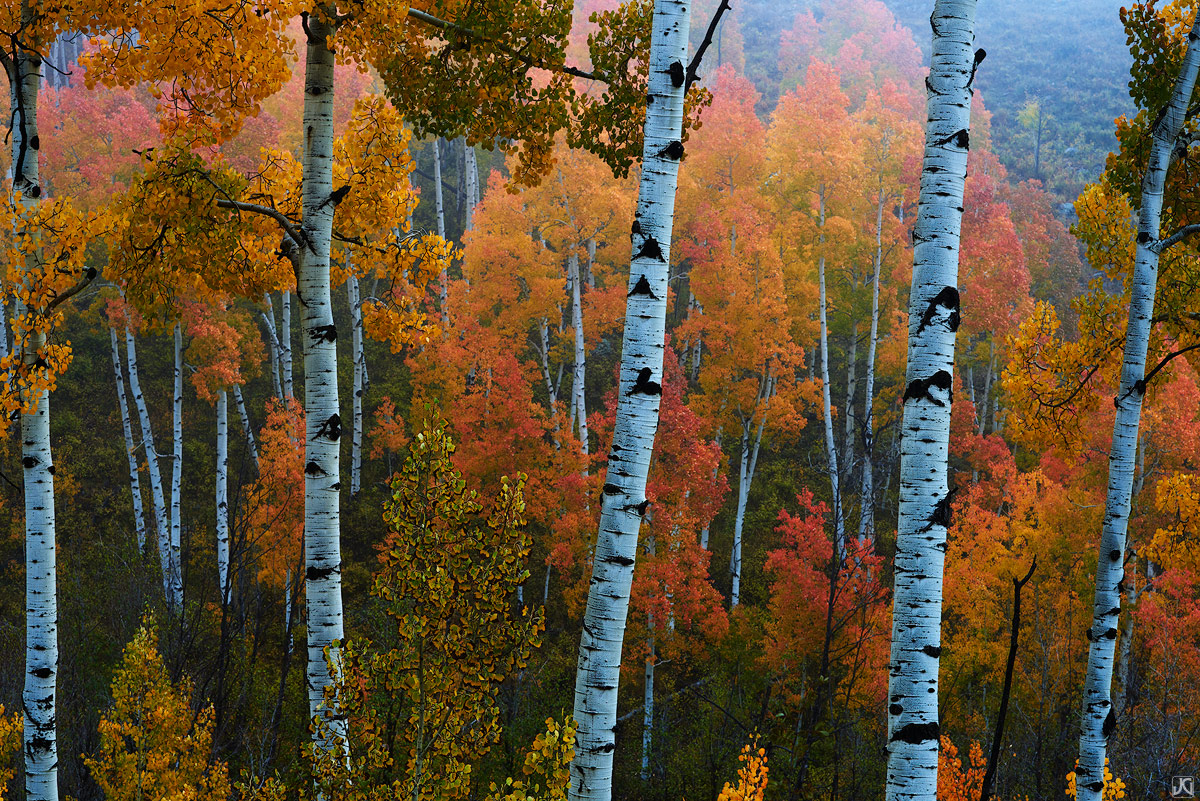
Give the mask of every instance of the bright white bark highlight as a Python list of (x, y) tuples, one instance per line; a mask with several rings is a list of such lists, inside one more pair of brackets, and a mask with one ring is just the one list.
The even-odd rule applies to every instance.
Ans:
[(863, 443), (864, 445), (860, 496), (861, 512), (858, 537), (861, 543), (874, 540), (874, 493), (873, 458), (874, 435), (873, 428), (873, 404), (875, 365), (878, 335), (880, 275), (883, 257), (882, 237), (883, 209), (886, 198), (882, 185), (878, 194), (876, 224), (876, 246), (872, 284), (872, 308), (864, 388)]
[(287, 398), (294, 398), (293, 372), (291, 307), (291, 291), (286, 289), (281, 292), (281, 325), (278, 333), (279, 339), (282, 386), (282, 390)]
[[(749, 493), (756, 470), (757, 460), (766, 422), (766, 407), (773, 389), (773, 382), (769, 374), (765, 379), (756, 410), (761, 406), (763, 410), (756, 433), (751, 442), (750, 433), (753, 423), (753, 418), (743, 419), (742, 426), (741, 453), (737, 502), (733, 542), (731, 550), (731, 594), (730, 605), (732, 609), (740, 604), (740, 582), (742, 571), (742, 554), (744, 534), (744, 523)], [(702, 531), (702, 547), (707, 547), (708, 526)]]
[(281, 348), (274, 316), (273, 303), (269, 292), (264, 295), (266, 311), (262, 312), (261, 316), (267, 331), (267, 338), (270, 354), (272, 373), (273, 392), (275, 397), (283, 397), (281, 374)]
[(1172, 153), (1186, 117), (1200, 67), (1200, 17), (1189, 34), (1187, 51), (1170, 101), (1153, 132), (1153, 141), (1146, 172), (1143, 178), (1129, 316), (1110, 455), (1106, 504), (1096, 577), (1093, 622), (1087, 633), (1090, 644), (1085, 684), (1079, 759), (1076, 770), (1078, 801), (1101, 801), (1107, 739), (1117, 724), (1111, 696), (1114, 655), (1119, 619), (1126, 539), (1132, 493), (1148, 345), (1151, 329), (1159, 260), (1161, 217), (1164, 189)]
[[(435, 137), (432, 142), (434, 175), (434, 188), (436, 223), (439, 238), (445, 240), (445, 224), (442, 182), (441, 157), (439, 143), (439, 139)], [(444, 267), (439, 277), (439, 287), (441, 318), (444, 337), (449, 329), (448, 296), (448, 273)]]
[(361, 489), (361, 456), (363, 436), (363, 400), (366, 388), (365, 354), (363, 339), (363, 322), (358, 279), (352, 274), (347, 281), (347, 291), (352, 323), (352, 355), (354, 367), (353, 380), (352, 416), (351, 479), (350, 491), (353, 498)]
[(216, 518), (216, 554), (218, 569), (218, 585), (223, 603), (227, 603), (229, 598), (229, 567), (230, 557), (228, 495), (228, 403), (226, 390), (222, 390), (218, 393), (216, 407), (216, 463), (215, 486)]
[(931, 20), (933, 43), (928, 87), (927, 124), (917, 221), (914, 233), (914, 268), (910, 297), (908, 358), (902, 429), (899, 511), (889, 689), (887, 800), (935, 801), (939, 736), (937, 681), (939, 667), (943, 564), (950, 504), (947, 465), (955, 336), (958, 320), (958, 255), (969, 138), (975, 0), (937, 0)]
[[(330, 258), (334, 205), (328, 201), (332, 193), (334, 56), (328, 47), (329, 27), (314, 16), (309, 18), (305, 82), (302, 199), (302, 238), (297, 292), (303, 311), (306, 429), (305, 452), (305, 512), (304, 545), (306, 562), (305, 591), (307, 618), (307, 682), (310, 716), (327, 716), (330, 736), (344, 738), (345, 721), (325, 701), (326, 688), (332, 687), (326, 653), (335, 666), (340, 664), (340, 644), (344, 636), (341, 588), (340, 525), (340, 452), (341, 420), (339, 414), (336, 335), (331, 299)], [(317, 739), (318, 747), (328, 750), (335, 746), (330, 740)]]
[(237, 409), (242, 425), (244, 434), (247, 442), (247, 446), (256, 470), (259, 468), (259, 457), (253, 432), (253, 428), (244, 399), (240, 385), (234, 384), (233, 391)]
[(632, 233), (632, 256), (620, 371), (619, 400), (602, 499), (601, 519), (581, 637), (573, 716), (578, 725), (576, 755), (571, 765), (570, 801), (611, 799), (615, 724), (621, 655), (639, 528), (646, 509), (645, 486), (659, 417), (670, 250), (679, 162), (689, 24), (691, 4), (688, 0), (655, 0), (649, 62), (648, 101), (638, 203)]
[(464, 141), (464, 165), (466, 186), (465, 232), (473, 230), (473, 217), (475, 208), (480, 201), (479, 180), (476, 154), (473, 146), (468, 144)]
[(129, 470), (135, 530), (139, 552), (144, 551), (146, 535), (145, 521), (136, 453), (136, 446), (132, 433), (132, 423), (125, 388), (125, 380), (122, 368), (117, 334), (115, 328), (110, 328), (111, 347), (114, 372)]
[(148, 406), (141, 390), (137, 362), (135, 336), (127, 328), (125, 333), (127, 368), (131, 392), (137, 409), (149, 476), (151, 501), (156, 526), (156, 537), (165, 598), (168, 603), (172, 603), (171, 580), (170, 525), (164, 498), (164, 490), (158, 457), (155, 447)]
[(587, 458), (589, 454), (589, 437), (585, 394), (586, 376), (586, 349), (582, 315), (581, 294), (581, 279), (578, 256), (573, 253), (568, 260), (568, 275), (572, 288), (572, 323), (574, 330), (575, 354), (574, 358), (573, 409), (577, 422), (581, 453), (584, 458), (583, 476), (588, 476)]
[[(828, 355), (827, 301), (825, 275), (825, 259), (823, 253), (818, 260), (819, 294), (819, 341), (824, 429), (827, 457), (827, 466), (831, 484), (835, 529), (834, 540), (839, 561), (845, 557), (846, 547), (837, 453), (831, 406), (831, 396)], [(820, 221), (822, 228), (820, 239), (824, 243), (823, 227), (825, 220), (824, 193), (823, 188), (820, 197)]]

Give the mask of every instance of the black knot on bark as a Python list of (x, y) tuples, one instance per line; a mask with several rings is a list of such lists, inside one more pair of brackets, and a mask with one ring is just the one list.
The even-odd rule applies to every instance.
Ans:
[(97, 270), (93, 267), (88, 267), (85, 273), (87, 280), (93, 280), (97, 274)]
[(55, 473), (55, 467), (52, 463), (47, 469), (47, 471), (50, 475), (54, 475)]
[(314, 326), (310, 331), (310, 337), (316, 343), (326, 341), (331, 343), (336, 341), (337, 334), (335, 325), (331, 325)]
[(30, 148), (35, 151), (40, 150), (40, 138), (38, 135), (34, 135), (30, 140)]
[(634, 559), (620, 555), (613, 555), (606, 558), (604, 561), (624, 567), (631, 567), (634, 563)]
[(1114, 562), (1119, 561), (1121, 557), (1121, 553), (1120, 549), (1114, 549), (1110, 551), (1109, 556), (1110, 560)]
[(604, 494), (611, 495), (615, 495), (620, 494), (621, 491), (619, 486), (611, 483), (605, 483), (603, 486), (602, 491)]
[(647, 277), (643, 274), (635, 284), (632, 290), (628, 293), (628, 297), (632, 297), (636, 295), (645, 295), (653, 299), (657, 299), (657, 297), (652, 291)]
[(660, 384), (651, 380), (652, 370), (648, 367), (644, 367), (639, 372), (634, 385), (627, 393), (627, 397), (635, 394), (658, 395), (662, 395), (662, 389)]
[(651, 502), (647, 499), (636, 505), (634, 507), (638, 512), (639, 514), (644, 516)]
[(340, 573), (340, 566), (336, 565), (328, 568), (318, 568), (311, 566), (306, 569), (306, 580), (322, 580), (327, 578), (336, 573)]
[(1144, 231), (1139, 231), (1136, 237), (1136, 242), (1139, 244), (1146, 244), (1152, 241), (1152, 237), (1148, 233)]
[(306, 474), (314, 477), (326, 475), (326, 472), (314, 461), (310, 461), (306, 464), (305, 471)]
[(325, 435), (330, 441), (339, 441), (341, 434), (341, 424), (340, 415), (335, 412), (324, 422), (313, 437), (314, 440)]
[(936, 387), (947, 392), (949, 402), (953, 401), (952, 388), (952, 377), (947, 371), (939, 370), (933, 375), (926, 379), (917, 379), (909, 384), (901, 401), (906, 402), (910, 399), (919, 399), (924, 398), (940, 407), (945, 407), (945, 403), (933, 397), (930, 393), (930, 388)]
[(1117, 723), (1116, 713), (1111, 708), (1102, 725), (1102, 733), (1105, 738), (1108, 738), (1115, 730)]
[(939, 724), (935, 721), (926, 724), (910, 723), (900, 728), (892, 737), (892, 741), (899, 741), (915, 745), (930, 740), (938, 739), (940, 732)]
[(667, 71), (671, 79), (672, 85), (677, 88), (683, 87), (685, 78), (685, 72), (683, 64), (679, 61), (675, 61), (670, 66)]
[(51, 677), (52, 673), (52, 669), (48, 667), (42, 667), (30, 671), (30, 674), (40, 679), (47, 679)]
[(894, 704), (889, 705), (889, 713), (893, 715), (900, 715), (903, 711), (903, 706), (897, 703), (892, 703)]
[(930, 301), (924, 313), (918, 326), (917, 333), (921, 333), (933, 320), (938, 307), (949, 309), (951, 313), (952, 324), (950, 326), (950, 331), (956, 331), (959, 323), (958, 311), (960, 306), (960, 293), (955, 287), (946, 286)]
[(660, 245), (654, 237), (647, 237), (643, 242), (641, 247), (634, 257), (635, 260), (639, 258), (648, 258), (655, 259), (661, 262), (666, 260), (665, 259)]
[(681, 141), (677, 140), (667, 145), (663, 150), (658, 153), (659, 157), (667, 158), (678, 162), (684, 156), (684, 147)]
[(922, 648), (923, 653), (931, 657), (935, 658), (939, 658), (942, 650), (940, 646), (927, 645)]
[(25, 469), (29, 469), (33, 468), (37, 464), (37, 460), (31, 456), (27, 456), (22, 459), (22, 463)]
[(29, 195), (34, 198), (40, 198), (41, 192), (40, 186), (34, 185), (29, 191)]

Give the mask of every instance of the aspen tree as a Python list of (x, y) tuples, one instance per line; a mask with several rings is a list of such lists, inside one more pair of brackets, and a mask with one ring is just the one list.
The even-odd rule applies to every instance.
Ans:
[(973, 51), (975, 0), (937, 0), (931, 19), (933, 38), (928, 94), (924, 156), (914, 240), (914, 266), (909, 312), (909, 343), (901, 445), (901, 476), (889, 688), (887, 800), (936, 798), (939, 734), (937, 682), (941, 641), (942, 571), (951, 501), (947, 471), (955, 334), (958, 327), (958, 253), (970, 129), (971, 83), (984, 51)]

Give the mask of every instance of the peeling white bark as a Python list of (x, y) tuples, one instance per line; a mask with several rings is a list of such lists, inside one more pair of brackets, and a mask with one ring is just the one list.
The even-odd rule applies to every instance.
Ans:
[(1169, 103), (1155, 127), (1147, 169), (1143, 178), (1128, 324), (1119, 388), (1115, 401), (1116, 411), (1110, 456), (1106, 504), (1097, 569), (1093, 621), (1087, 633), (1090, 644), (1085, 683), (1079, 758), (1076, 770), (1078, 801), (1101, 801), (1107, 740), (1117, 724), (1111, 697), (1114, 654), (1119, 619), (1126, 539), (1132, 495), (1148, 345), (1151, 331), (1159, 259), (1163, 195), (1172, 153), (1182, 128), (1200, 69), (1200, 16), (1189, 34), (1186, 54)]
[(117, 334), (115, 328), (110, 328), (111, 347), (114, 372), (129, 470), (135, 530), (138, 544), (139, 553), (145, 550), (146, 530), (136, 452), (137, 446), (133, 439), (131, 418), (125, 388), (125, 380), (122, 368)]
[(619, 400), (602, 499), (601, 520), (581, 637), (573, 714), (578, 726), (575, 757), (570, 766), (570, 801), (608, 801), (612, 794), (613, 753), (621, 654), (640, 523), (646, 509), (645, 486), (659, 418), (670, 251), (678, 171), (691, 3), (687, 0), (655, 0), (649, 62), (648, 101), (638, 203), (632, 233), (633, 256), (630, 271), (619, 384)]
[(902, 424), (900, 491), (889, 689), (887, 801), (935, 801), (939, 740), (938, 687), (943, 564), (950, 505), (947, 468), (955, 338), (958, 322), (958, 260), (964, 184), (968, 157), (971, 93), (974, 68), (973, 31), (976, 0), (936, 0), (931, 22), (933, 33), (931, 70), (928, 79), (928, 117), (914, 245), (914, 267), (910, 297), (908, 360)]

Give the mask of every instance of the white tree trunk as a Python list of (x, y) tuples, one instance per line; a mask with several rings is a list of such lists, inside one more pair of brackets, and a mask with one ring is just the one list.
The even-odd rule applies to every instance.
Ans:
[(464, 141), (464, 166), (466, 178), (466, 193), (465, 232), (473, 231), (473, 219), (475, 207), (480, 203), (479, 181), (478, 171), (475, 148)]
[[(445, 240), (445, 225), (440, 148), (439, 140), (436, 136), (432, 141), (433, 155), (435, 210), (438, 236)], [(440, 309), (443, 333), (444, 337), (449, 329), (448, 300), (448, 272), (444, 267), (439, 278)]]
[(326, 689), (333, 687), (326, 652), (336, 671), (340, 670), (340, 644), (344, 636), (341, 585), (340, 530), (340, 447), (341, 425), (338, 390), (336, 332), (331, 301), (330, 254), (334, 208), (332, 201), (334, 56), (328, 46), (329, 27), (315, 16), (309, 17), (304, 100), (304, 144), (302, 188), (302, 236), (298, 292), (303, 310), (306, 430), (305, 451), (305, 512), (304, 545), (306, 563), (305, 590), (307, 617), (307, 682), (310, 716), (324, 716), (329, 724), (329, 738), (318, 738), (317, 747), (328, 750), (335, 747), (334, 737), (344, 739), (347, 725), (338, 712), (336, 699), (326, 703)]
[(216, 407), (216, 466), (215, 489), (216, 515), (216, 551), (218, 570), (219, 588), (223, 605), (229, 601), (229, 574), (230, 554), (228, 500), (228, 402), (226, 389), (218, 393)]
[[(651, 755), (653, 739), (654, 715), (655, 648), (654, 636), (650, 634), (647, 639), (648, 653), (645, 660), (642, 747), (642, 757), (640, 778), (644, 782), (649, 782), (651, 774)], [(653, 614), (648, 614), (649, 629), (653, 632)]]
[[(56, 704), (58, 663), (55, 507), (48, 390), (21, 389), (22, 402), (34, 410), (20, 414), (25, 514), (26, 608), (26, 655), (23, 700), (24, 713), (23, 734), (26, 798), (32, 801), (54, 801), (58, 800), (57, 771)], [(14, 44), (15, 56), (4, 64), (9, 71), (11, 95), (16, 101), (12, 121), (14, 175), (12, 189), (22, 193), (22, 214), (34, 214), (40, 194), (38, 155), (37, 98), (41, 80), (41, 58), (24, 47), (37, 48), (38, 41)], [(46, 341), (44, 332), (36, 331), (27, 334), (20, 355), (25, 364), (32, 367)], [(29, 2), (21, 2), (21, 21), (31, 25), (35, 11)], [(23, 268), (31, 273), (40, 267), (37, 254), (27, 254)], [(19, 299), (14, 309), (14, 318), (23, 315), (26, 310)]]
[(145, 547), (146, 531), (135, 444), (132, 433), (132, 423), (125, 388), (125, 381), (121, 364), (117, 333), (114, 328), (110, 328), (111, 347), (114, 372), (129, 470), (135, 530), (139, 552), (143, 552)]
[(283, 390), (286, 398), (294, 398), (293, 369), (293, 359), (292, 354), (291, 291), (285, 288), (281, 293), (281, 323), (279, 332), (280, 356)]
[(968, 158), (975, 0), (937, 0), (931, 19), (933, 38), (927, 109), (928, 119), (914, 245), (914, 267), (910, 297), (908, 358), (902, 429), (899, 509), (889, 686), (887, 801), (906, 799), (935, 800), (939, 735), (937, 679), (939, 666), (943, 560), (950, 509), (947, 469), (955, 333), (958, 325), (958, 258), (964, 183)]
[(150, 484), (151, 502), (156, 526), (156, 537), (165, 598), (168, 604), (173, 603), (171, 583), (170, 523), (166, 505), (158, 455), (156, 450), (147, 403), (141, 389), (137, 364), (135, 337), (130, 330), (125, 329), (127, 368), (131, 392), (138, 412), (141, 432), (141, 439), (144, 446)]
[(174, 329), (174, 383), (173, 406), (173, 464), (170, 513), (171, 592), (175, 609), (182, 611), (183, 591), (181, 548), (181, 496), (183, 453), (182, 409), (183, 395), (182, 331), (180, 323), (176, 322)]
[[(831, 395), (828, 359), (827, 304), (825, 274), (825, 258), (823, 252), (818, 258), (819, 294), (819, 341), (823, 413), (828, 470), (830, 477), (834, 517), (836, 554), (839, 561), (845, 557), (846, 544), (836, 444), (831, 407)], [(819, 205), (820, 222), (822, 229), (820, 240), (824, 242), (823, 226), (825, 221), (824, 188), (820, 190)]]
[(856, 319), (852, 325), (849, 352), (847, 358), (847, 384), (846, 401), (842, 409), (844, 420), (844, 432), (842, 458), (843, 469), (847, 470), (846, 483), (850, 481), (852, 476), (855, 450), (854, 443), (854, 406), (857, 390), (857, 372), (858, 322)]
[(1153, 131), (1153, 143), (1143, 181), (1128, 324), (1110, 453), (1108, 488), (1097, 570), (1093, 622), (1087, 633), (1090, 644), (1085, 684), (1079, 759), (1077, 770), (1078, 801), (1101, 801), (1107, 739), (1117, 725), (1111, 701), (1112, 672), (1120, 608), (1126, 538), (1130, 510), (1148, 345), (1151, 329), (1159, 260), (1161, 217), (1164, 189), (1172, 154), (1183, 125), (1200, 66), (1200, 16), (1189, 34), (1186, 55), (1169, 104)]
[(883, 255), (882, 238), (883, 209), (886, 197), (881, 185), (877, 203), (876, 230), (876, 249), (874, 259), (874, 273), (872, 283), (872, 310), (864, 379), (863, 454), (862, 466), (859, 537), (860, 543), (874, 540), (874, 493), (873, 458), (874, 434), (873, 429), (873, 401), (876, 353), (878, 338), (880, 275)]
[(281, 375), (281, 348), (274, 316), (273, 304), (269, 293), (265, 293), (264, 298), (267, 309), (260, 314), (266, 327), (272, 373), (273, 392), (275, 397), (280, 398), (284, 397), (283, 393)]
[(578, 257), (572, 253), (568, 260), (568, 274), (572, 289), (572, 324), (574, 328), (575, 351), (574, 364), (573, 407), (574, 415), (577, 419), (581, 453), (584, 458), (583, 476), (588, 476), (587, 458), (589, 454), (589, 437), (585, 394), (586, 374), (586, 350), (583, 324), (581, 298), (581, 278)]
[(247, 446), (256, 470), (258, 470), (260, 465), (258, 453), (253, 432), (253, 427), (249, 416), (240, 385), (234, 384), (233, 389), (237, 410), (241, 420), (244, 434), (247, 442)]
[(352, 334), (353, 382), (354, 382), (352, 404), (351, 484), (350, 489), (352, 498), (361, 490), (361, 456), (363, 432), (363, 401), (365, 390), (365, 354), (363, 344), (363, 323), (358, 280), (353, 274), (347, 280), (348, 300), (351, 312)]
[(691, 0), (655, 0), (649, 62), (648, 100), (638, 202), (632, 236), (633, 246), (620, 370), (619, 400), (602, 501), (601, 520), (581, 637), (573, 714), (578, 726), (576, 752), (571, 769), (569, 799), (607, 801), (611, 798), (617, 698), (622, 646), (639, 529), (646, 508), (645, 487), (659, 417), (670, 250), (679, 162)]
[[(556, 386), (552, 378), (549, 361), (549, 332), (548, 321), (544, 318), (540, 318), (539, 324), (540, 340), (541, 345), (539, 353), (543, 375), (547, 387), (550, 411), (553, 413), (558, 400)], [(573, 429), (576, 409), (573, 403), (571, 410), (571, 424)]]

